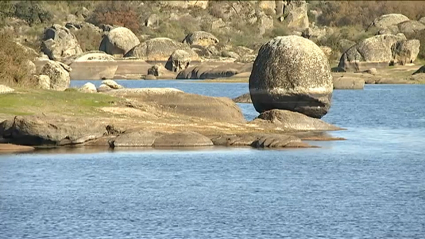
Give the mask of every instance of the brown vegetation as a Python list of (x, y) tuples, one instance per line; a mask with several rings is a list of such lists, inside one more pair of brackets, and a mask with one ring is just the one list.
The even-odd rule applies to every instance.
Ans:
[(28, 62), (34, 58), (31, 54), (25, 51), (23, 47), (15, 43), (10, 35), (5, 33), (1, 33), (0, 36), (0, 84), (11, 86), (26, 86), (33, 85), (32, 78), (28, 70)]

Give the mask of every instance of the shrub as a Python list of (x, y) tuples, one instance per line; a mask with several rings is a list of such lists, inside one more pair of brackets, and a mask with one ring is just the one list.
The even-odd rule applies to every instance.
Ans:
[(28, 73), (27, 63), (29, 60), (33, 60), (34, 56), (29, 53), (21, 46), (15, 43), (9, 33), (0, 33), (0, 42), (3, 44), (0, 44), (0, 84), (12, 86), (27, 86), (34, 85), (32, 81), (32, 76)]
[(42, 23), (46, 23), (52, 20), (53, 16), (50, 12), (46, 10), (42, 7), (41, 3), (32, 1), (20, 1), (14, 5), (14, 16), (25, 21), (31, 26), (34, 24)]
[(95, 50), (98, 50), (102, 37), (101, 33), (95, 32), (88, 27), (83, 27), (82, 29), (78, 30), (74, 30), (72, 31), (73, 33), (76, 37), (80, 45), (83, 52)]
[(102, 24), (107, 24), (112, 25), (123, 26), (130, 29), (135, 33), (139, 32), (140, 25), (138, 21), (139, 16), (133, 9), (131, 5), (127, 2), (123, 1), (110, 1), (104, 2), (99, 3), (87, 21), (98, 26)]

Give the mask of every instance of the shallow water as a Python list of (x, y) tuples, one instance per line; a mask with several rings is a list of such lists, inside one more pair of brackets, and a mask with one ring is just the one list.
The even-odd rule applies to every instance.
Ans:
[[(367, 85), (364, 91), (338, 90), (334, 92), (332, 109), (323, 120), (348, 129), (330, 134), (348, 139), (344, 141), (312, 142), (322, 147), (317, 149), (257, 150), (246, 148), (211, 148), (163, 151), (150, 149), (143, 150), (102, 152), (86, 150), (63, 152), (46, 151), (35, 153), (0, 156), (0, 238), (283, 238), (422, 238), (425, 233), (425, 138), (425, 85)], [(188, 92), (216, 96), (236, 97), (248, 91), (247, 84), (205, 83), (190, 81), (118, 81), (126, 87), (174, 87)], [(240, 104), (247, 119), (251, 119), (257, 115), (251, 104)], [(73, 86), (81, 85), (86, 82), (74, 81)]]

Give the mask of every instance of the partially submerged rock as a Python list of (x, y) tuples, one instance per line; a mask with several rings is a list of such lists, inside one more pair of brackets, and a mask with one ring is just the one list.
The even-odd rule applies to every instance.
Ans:
[(153, 144), (154, 147), (190, 147), (209, 146), (213, 146), (213, 144), (211, 140), (207, 137), (201, 134), (194, 132), (186, 131), (188, 132), (181, 132), (163, 135), (155, 139), (154, 143)]
[(155, 139), (165, 134), (161, 133), (147, 130), (141, 130), (139, 131), (131, 132), (122, 134), (110, 141), (110, 146), (114, 148), (117, 147), (152, 147), (154, 143)]
[(366, 80), (359, 78), (362, 76), (357, 77), (343, 76), (344, 75), (337, 77), (334, 76), (333, 79), (333, 83), (334, 89), (364, 89), (365, 81)]
[(262, 46), (254, 63), (253, 69), (249, 79), (249, 88), (253, 104), (256, 110), (261, 113), (273, 109), (284, 109), (302, 113), (311, 117), (320, 118), (327, 113), (330, 107), (333, 88), (332, 77), (328, 60), (326, 56), (323, 52), (316, 44), (309, 40), (298, 36), (287, 36), (285, 37), (277, 37)]
[(252, 103), (251, 97), (250, 93), (245, 93), (247, 94), (244, 94), (233, 99), (234, 102), (237, 103)]
[(106, 92), (112, 90), (123, 89), (124, 87), (120, 85), (116, 82), (113, 80), (104, 80), (100, 83), (102, 84), (97, 88), (97, 92)]
[(298, 131), (322, 131), (341, 130), (341, 128), (334, 126), (323, 121), (319, 119), (313, 118), (307, 116), (297, 112), (293, 112), (286, 110), (277, 110), (275, 109), (273, 110), (266, 111), (260, 114), (252, 123), (257, 124), (271, 123), (282, 128), (287, 130)]
[(214, 64), (204, 63), (197, 66), (189, 67), (184, 70), (180, 71), (176, 78), (177, 79), (212, 79), (219, 78), (230, 77), (249, 70), (248, 67), (251, 64), (235, 63), (228, 63)]

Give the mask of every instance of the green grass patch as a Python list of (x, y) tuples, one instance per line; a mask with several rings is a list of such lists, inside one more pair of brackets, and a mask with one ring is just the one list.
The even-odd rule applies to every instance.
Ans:
[(97, 115), (101, 112), (97, 109), (100, 107), (110, 106), (122, 100), (121, 99), (103, 94), (96, 94), (84, 93), (76, 91), (63, 91), (65, 92), (46, 90), (24, 89), (17, 89), (14, 93), (4, 94), (0, 95), (0, 109), (2, 114), (15, 115), (29, 115), (43, 113), (54, 113), (73, 116), (88, 116)]

